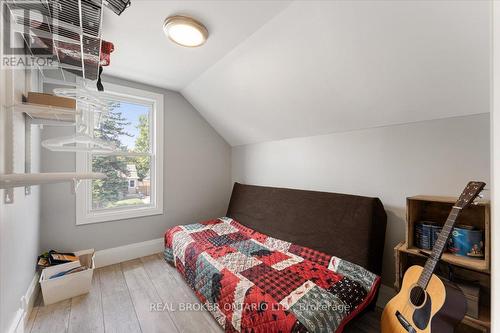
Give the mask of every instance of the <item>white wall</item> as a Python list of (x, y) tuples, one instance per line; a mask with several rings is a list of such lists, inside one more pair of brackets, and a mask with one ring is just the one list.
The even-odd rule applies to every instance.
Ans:
[[(166, 229), (177, 224), (193, 223), (204, 219), (222, 216), (226, 212), (231, 188), (230, 175), (230, 147), (179, 93), (107, 77), (104, 83), (109, 82), (164, 94), (164, 150), (164, 214), (155, 216), (85, 225), (75, 225), (75, 196), (71, 195), (68, 184), (59, 184), (45, 185), (42, 189), (41, 219), (43, 227), (41, 231), (41, 249), (75, 250), (89, 248), (99, 250), (162, 237)], [(44, 172), (67, 171), (75, 171), (75, 153), (57, 153), (42, 149), (42, 168)], [(73, 133), (75, 128), (47, 128), (42, 133), (44, 139)]]
[[(491, 90), (492, 94), (491, 106), (491, 141), (492, 145), (491, 150), (492, 161), (491, 165), (492, 177), (492, 219), (493, 219), (491, 236), (492, 242), (492, 253), (491, 272), (493, 277), (492, 281), (491, 298), (491, 313), (500, 313), (500, 281), (497, 277), (500, 272), (500, 246), (496, 245), (500, 243), (500, 225), (499, 227), (500, 216), (500, 178), (500, 88), (500, 3), (493, 1), (493, 23), (492, 27), (493, 33), (493, 46), (491, 49), (491, 57), (493, 65)], [(492, 315), (491, 332), (496, 332), (500, 331), (500, 318), (498, 319)]]
[(489, 1), (421, 1), (417, 0), (315, 1), (293, 1), (293, 2), (184, 88), (182, 93), (232, 146), (289, 138), (326, 134), (336, 132), (489, 112), (490, 52), (490, 29), (491, 5)]
[[(15, 188), (13, 204), (4, 204), (4, 190), (0, 190), (0, 332), (7, 332), (10, 327), (14, 327), (22, 314), (21, 307), (21, 297), (25, 295), (35, 274), (36, 260), (39, 253), (40, 190), (38, 186), (32, 188), (31, 195), (25, 196), (24, 187)], [(25, 90), (25, 71), (19, 69), (12, 71), (12, 75), (6, 70), (1, 70), (2, 74), (0, 80), (1, 101), (2, 109), (0, 113), (0, 174), (5, 172), (8, 164), (13, 162), (14, 172), (23, 174), (25, 170), (25, 161), (24, 150), (26, 145), (24, 131), (25, 126), (23, 115), (17, 112), (12, 118), (8, 117), (4, 106), (21, 101), (21, 96)], [(37, 128), (32, 127), (32, 170), (36, 173), (39, 169), (39, 142), (40, 134)], [(13, 135), (14, 149), (10, 150), (7, 146), (11, 141), (11, 134)], [(12, 127), (12, 131), (6, 130)]]
[(458, 195), (468, 180), (477, 179), (489, 182), (490, 174), (489, 113), (471, 116), (467, 116), (348, 132), (309, 137), (299, 138), (233, 147), (232, 156), (232, 180), (245, 183), (354, 194), (377, 197), (382, 200), (388, 215), (383, 273), (384, 284), (391, 285), (394, 279), (393, 247), (405, 238), (405, 197), (418, 194), (449, 195)]

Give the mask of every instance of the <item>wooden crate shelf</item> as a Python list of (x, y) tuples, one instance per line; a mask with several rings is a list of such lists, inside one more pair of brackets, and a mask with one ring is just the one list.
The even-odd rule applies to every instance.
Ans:
[[(482, 259), (470, 258), (456, 255), (449, 253), (444, 253), (441, 260), (448, 263), (480, 272), (490, 273), (490, 270), (486, 261), (487, 260)], [(409, 248), (405, 245), (399, 250), (401, 251), (426, 258), (427, 256), (422, 253), (430, 254), (432, 252), (428, 250), (423, 250), (415, 247), (413, 248)]]
[[(431, 221), (443, 225), (453, 205), (459, 198), (450, 197), (428, 196), (420, 195), (407, 198), (407, 209), (406, 250), (420, 255), (420, 250), (430, 254), (430, 251), (421, 249), (415, 246), (414, 236), (415, 224), (420, 221)], [(442, 260), (449, 263), (471, 269), (483, 272), (489, 272), (490, 268), (490, 205), (489, 201), (481, 201), (476, 205), (472, 205), (464, 209), (458, 217), (456, 224), (472, 226), (484, 231), (484, 258), (475, 258), (460, 256), (449, 253), (444, 253)]]
[(477, 329), (488, 328), (492, 327), (491, 326), (491, 317), (490, 310), (489, 306), (481, 305), (479, 309), (479, 316), (477, 319), (466, 315), (463, 321), (465, 325), (472, 326)]
[[(489, 292), (491, 287), (490, 284), (490, 274), (487, 272), (482, 272), (465, 268), (461, 269), (459, 265), (455, 268), (455, 273), (460, 276), (467, 276), (478, 280), (483, 291), (480, 299), (479, 314), (478, 318), (474, 318), (470, 316), (466, 315), (462, 321), (461, 325), (457, 328), (456, 332), (465, 333), (474, 332), (489, 332), (491, 324), (490, 323), (490, 307)], [(401, 242), (394, 248), (394, 252), (396, 260), (396, 267), (395, 290), (399, 291), (405, 271), (411, 266), (416, 265), (422, 266), (425, 264), (426, 256), (422, 254), (412, 250), (409, 251), (405, 242)], [(455, 266), (455, 264), (446, 262), (443, 260), (441, 264), (448, 264)]]
[[(460, 256), (450, 253), (444, 253), (436, 268), (434, 273), (444, 279), (448, 279), (450, 270), (454, 277), (463, 280), (476, 281), (480, 289), (479, 306), (479, 315), (477, 319), (466, 315), (454, 332), (463, 333), (490, 332), (491, 328), (490, 320), (491, 316), (490, 311), (491, 278), (490, 265), (490, 202), (482, 201), (476, 205), (468, 207), (462, 211), (457, 220), (457, 224), (473, 226), (484, 231), (484, 258), (476, 258)], [(420, 221), (431, 221), (443, 225), (457, 198), (419, 195), (407, 198), (406, 219), (407, 217), (406, 240), (398, 244), (394, 249), (396, 269), (395, 284), (395, 289), (399, 291), (404, 274), (409, 267), (415, 265), (424, 265), (431, 251), (417, 248), (414, 241), (414, 232), (415, 224)]]

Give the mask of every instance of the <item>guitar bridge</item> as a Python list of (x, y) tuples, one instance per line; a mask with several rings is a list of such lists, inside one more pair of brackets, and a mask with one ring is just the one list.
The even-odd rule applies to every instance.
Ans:
[(410, 323), (404, 317), (399, 311), (396, 311), (396, 316), (398, 320), (405, 330), (410, 333), (416, 333), (416, 331)]

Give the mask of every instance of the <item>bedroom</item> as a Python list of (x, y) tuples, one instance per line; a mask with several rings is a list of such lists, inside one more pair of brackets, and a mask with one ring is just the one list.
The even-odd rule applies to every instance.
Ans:
[[(460, 309), (450, 310), (456, 321), (447, 326), (457, 332), (494, 332), (500, 329), (494, 314), (500, 296), (494, 278), (498, 264), (496, 215), (498, 171), (499, 95), (494, 87), (499, 80), (500, 10), (495, 1), (257, 1), (53, 0), (7, 1), (2, 1), (0, 93), (0, 332), (113, 332), (280, 331), (343, 332), (444, 332), (437, 323), (453, 296), (445, 287), (456, 291)], [(432, 301), (436, 306), (420, 320), (412, 317)], [(409, 287), (415, 265), (433, 277), (426, 280), (421, 272)], [(485, 182), (484, 198), (475, 200)]]

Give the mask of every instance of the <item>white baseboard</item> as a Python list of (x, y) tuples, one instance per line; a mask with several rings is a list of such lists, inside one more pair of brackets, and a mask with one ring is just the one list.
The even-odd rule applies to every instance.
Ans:
[(376, 304), (378, 308), (384, 308), (388, 301), (393, 298), (396, 294), (394, 289), (388, 286), (381, 284), (379, 290), (379, 292)]
[(34, 305), (36, 299), (40, 290), (38, 281), (39, 279), (39, 273), (37, 272), (34, 276), (29, 286), (25, 295), (21, 299), (21, 305), (16, 314), (8, 331), (8, 333), (24, 333), (26, 330), (26, 326), (30, 315)]
[(161, 238), (151, 240), (108, 249), (96, 251), (95, 256), (95, 266), (98, 268), (138, 258), (162, 252), (164, 248), (164, 239)]
[[(161, 238), (151, 240), (103, 250), (96, 251), (95, 256), (95, 267), (101, 267), (114, 264), (162, 252), (164, 248), (164, 239)], [(31, 282), (25, 295), (21, 299), (21, 305), (16, 314), (7, 332), (8, 333), (25, 333), (26, 325), (38, 294), (40, 292), (39, 279), (39, 273), (36, 273)]]

